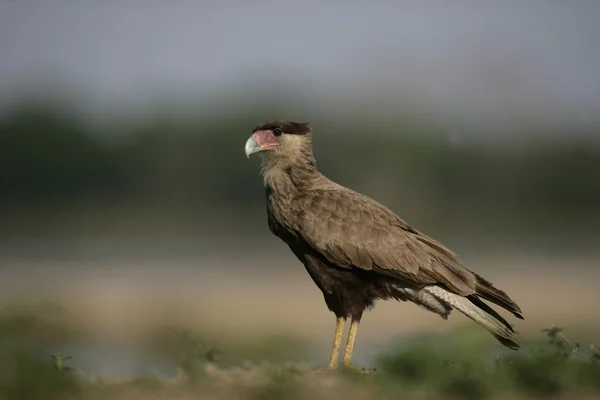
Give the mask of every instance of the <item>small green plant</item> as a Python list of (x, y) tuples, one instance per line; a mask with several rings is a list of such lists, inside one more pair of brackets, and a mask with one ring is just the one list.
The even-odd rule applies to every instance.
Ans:
[(65, 373), (73, 371), (73, 368), (70, 367), (65, 365), (65, 361), (69, 360), (74, 358), (70, 356), (63, 356), (65, 357), (54, 355), (49, 355), (49, 356), (54, 367), (56, 371)]
[[(547, 344), (526, 344), (519, 353), (505, 352), (494, 355), (490, 348), (472, 346), (464, 342), (466, 335), (460, 339), (461, 346), (454, 348), (452, 344), (453, 340), (449, 337), (444, 347), (439, 347), (439, 341), (431, 340), (425, 344), (408, 346), (404, 351), (383, 357), (379, 362), (381, 371), (380, 382), (393, 384), (395, 394), (401, 388), (416, 393), (426, 390), (429, 395), (440, 398), (481, 399), (503, 396), (530, 396), (541, 398), (561, 396), (600, 390), (600, 351), (592, 345), (588, 356), (579, 344), (569, 339), (562, 328), (556, 326), (543, 330)], [(479, 351), (479, 357), (468, 350), (473, 347)]]
[(579, 351), (580, 345), (578, 342), (574, 346), (571, 341), (565, 336), (563, 332), (563, 328), (555, 326), (547, 329), (542, 329), (542, 332), (545, 332), (549, 340), (549, 344), (560, 354), (564, 355), (565, 357), (569, 357), (572, 353), (576, 353)]

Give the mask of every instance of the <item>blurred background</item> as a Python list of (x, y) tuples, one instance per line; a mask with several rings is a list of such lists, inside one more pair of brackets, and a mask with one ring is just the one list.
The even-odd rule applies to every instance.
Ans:
[[(285, 245), (268, 232), (258, 157), (247, 160), (242, 150), (254, 124), (278, 117), (311, 123), (318, 166), (331, 179), (376, 198), (418, 228), (454, 249), (469, 268), (478, 271), (506, 291), (522, 306), (526, 319), (516, 325), (525, 337), (555, 323), (597, 337), (600, 313), (597, 286), (600, 276), (600, 52), (598, 48), (600, 4), (594, 1), (562, 2), (417, 2), (336, 2), (148, 1), (101, 2), (0, 0), (0, 306), (6, 309), (56, 303), (105, 341), (112, 337), (110, 350), (86, 347), (72, 350), (90, 372), (122, 373), (138, 368), (126, 351), (113, 344), (149, 327), (171, 322), (214, 333), (225, 345), (277, 331), (311, 342), (296, 356), (323, 365), (327, 360), (334, 321), (312, 281)], [(423, 332), (445, 332), (467, 320), (456, 314), (447, 323), (413, 305), (387, 302), (365, 316), (356, 348), (356, 362), (365, 365), (390, 342)]]

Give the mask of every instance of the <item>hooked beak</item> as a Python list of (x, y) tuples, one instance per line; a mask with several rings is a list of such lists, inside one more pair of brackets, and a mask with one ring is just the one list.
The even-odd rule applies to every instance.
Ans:
[(245, 153), (247, 157), (248, 158), (249, 158), (251, 154), (262, 151), (262, 147), (261, 146), (256, 140), (253, 134), (247, 141), (245, 144)]
[(252, 154), (257, 152), (277, 150), (279, 146), (279, 141), (275, 138), (270, 130), (255, 131), (247, 141), (245, 145), (245, 153), (248, 158)]

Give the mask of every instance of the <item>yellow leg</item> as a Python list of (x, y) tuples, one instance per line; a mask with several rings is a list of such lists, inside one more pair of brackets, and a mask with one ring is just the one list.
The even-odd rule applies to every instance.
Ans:
[(359, 325), (360, 321), (360, 318), (353, 318), (352, 320), (345, 350), (343, 360), (344, 365), (350, 365), (353, 353), (354, 346)]
[(332, 350), (329, 362), (329, 368), (332, 369), (337, 367), (344, 330), (346, 319), (345, 317), (338, 317), (336, 320), (335, 331)]

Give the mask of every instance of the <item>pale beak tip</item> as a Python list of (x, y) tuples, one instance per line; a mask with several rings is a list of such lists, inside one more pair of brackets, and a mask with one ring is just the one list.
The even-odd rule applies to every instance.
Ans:
[(245, 153), (248, 159), (249, 159), (250, 155), (257, 152), (261, 151), (261, 147), (257, 141), (252, 137), (250, 137), (247, 141), (245, 145)]

